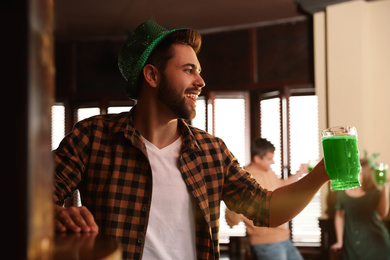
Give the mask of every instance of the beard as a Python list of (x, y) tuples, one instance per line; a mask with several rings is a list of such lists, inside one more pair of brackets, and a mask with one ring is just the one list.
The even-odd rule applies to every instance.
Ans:
[(183, 94), (178, 92), (175, 88), (171, 87), (165, 75), (163, 73), (157, 95), (159, 100), (163, 103), (170, 109), (180, 118), (187, 120), (191, 120), (195, 117), (196, 113), (195, 109), (195, 105), (188, 106), (187, 102), (187, 98)]

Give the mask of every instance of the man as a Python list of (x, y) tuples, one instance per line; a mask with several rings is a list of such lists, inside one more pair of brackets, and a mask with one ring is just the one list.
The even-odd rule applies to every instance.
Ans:
[[(244, 217), (242, 214), (238, 214), (227, 209), (225, 217), (229, 226), (232, 227), (242, 221), (245, 223), (247, 232), (253, 255), (257, 259), (268, 260), (272, 260), (276, 259), (281, 260), (301, 260), (303, 259), (298, 250), (295, 248), (290, 239), (290, 230), (286, 228), (285, 224), (275, 228), (259, 227), (254, 226), (253, 222)], [(292, 175), (286, 180), (278, 178), (271, 168), (271, 165), (274, 164), (274, 154), (275, 148), (273, 144), (267, 140), (262, 138), (256, 138), (251, 145), (251, 163), (244, 169), (252, 174), (253, 178), (269, 191), (273, 191), (280, 187), (290, 184), (298, 180), (303, 174), (307, 172), (307, 165), (301, 165), (301, 167), (296, 174)]]
[[(55, 174), (54, 198), (56, 205), (56, 227), (57, 231), (90, 232), (100, 232), (117, 237), (123, 245), (123, 259), (219, 259), (219, 214), (221, 199), (232, 210), (243, 214), (259, 226), (277, 226), (291, 219), (307, 205), (320, 187), (329, 180), (322, 162), (305, 178), (290, 187), (270, 192), (262, 188), (239, 164), (221, 140), (187, 124), (184, 120), (195, 117), (196, 99), (206, 84), (200, 75), (201, 69), (197, 56), (201, 41), (199, 32), (189, 29), (168, 30), (148, 20), (132, 32), (119, 54), (119, 68), (127, 81), (126, 90), (128, 96), (137, 100), (137, 104), (130, 112), (117, 115), (101, 115), (79, 122), (71, 133), (66, 136), (55, 153)], [(63, 200), (79, 187), (84, 207), (62, 208)]]

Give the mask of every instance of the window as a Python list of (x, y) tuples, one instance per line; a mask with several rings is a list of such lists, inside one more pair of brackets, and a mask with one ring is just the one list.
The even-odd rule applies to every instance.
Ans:
[(83, 120), (92, 116), (99, 115), (100, 113), (100, 108), (98, 107), (89, 107), (87, 108), (81, 108), (77, 109), (77, 121), (79, 121)]
[[(293, 96), (289, 98), (289, 120), (290, 161), (291, 173), (295, 173), (299, 168), (301, 163), (307, 163), (311, 160), (319, 160), (319, 140), (318, 117), (318, 101), (317, 96), (310, 95), (308, 96)], [(321, 236), (318, 219), (320, 217), (321, 211), (320, 192), (318, 192), (306, 208), (297, 216), (292, 221), (292, 239), (294, 243), (310, 243), (317, 246), (320, 246)]]
[[(235, 93), (230, 95), (216, 95), (214, 102), (214, 135), (221, 138), (225, 143), (229, 149), (242, 165), (247, 165), (250, 161), (250, 157), (248, 153), (249, 149), (249, 136), (247, 132), (249, 128), (247, 124), (249, 120), (246, 120), (246, 100), (244, 94)], [(242, 222), (232, 228), (227, 225), (225, 218), (225, 213), (226, 207), (223, 201), (221, 202), (220, 225), (220, 243), (227, 243), (230, 236), (245, 236), (246, 232), (244, 223)]]
[[(249, 136), (249, 123), (247, 110), (248, 102), (248, 95), (243, 92), (236, 92), (232, 93), (213, 93), (212, 97), (206, 103), (206, 99), (202, 98), (197, 100), (197, 114), (191, 123), (196, 127), (205, 130), (207, 120), (207, 128), (208, 132), (222, 139), (230, 150), (242, 165), (247, 165), (250, 161), (250, 151), (249, 147), (250, 143)], [(228, 243), (230, 236), (246, 236), (245, 224), (242, 222), (232, 228), (227, 225), (225, 218), (225, 213), (226, 205), (221, 201), (220, 216), (220, 243)], [(206, 110), (206, 104), (207, 106), (207, 113)]]
[(242, 92), (235, 92), (233, 93), (216, 94), (213, 98), (208, 100), (206, 105), (206, 99), (203, 97), (199, 97), (197, 101), (196, 112), (196, 117), (191, 122), (192, 125), (198, 128), (206, 131), (222, 139), (230, 150), (242, 165), (247, 165), (250, 161), (250, 152), (249, 148), (250, 144), (249, 135), (249, 123), (247, 110), (248, 100), (247, 94)]
[(196, 103), (196, 115), (194, 119), (192, 119), (191, 124), (196, 127), (200, 129), (205, 131), (207, 130), (206, 123), (207, 123), (206, 118), (206, 100), (204, 96), (199, 96)]
[(261, 132), (260, 137), (265, 138), (272, 143), (275, 147), (274, 159), (275, 163), (271, 167), (274, 172), (280, 177), (282, 176), (282, 172), (281, 151), (282, 153), (281, 144), (282, 143), (281, 136), (281, 130), (280, 115), (281, 117), (280, 108), (280, 98), (274, 98), (268, 99), (260, 101), (260, 113)]
[(216, 95), (214, 102), (214, 135), (221, 138), (240, 163), (244, 165), (248, 164), (250, 160), (248, 152), (249, 150), (249, 136), (247, 132), (248, 127), (246, 117), (246, 101), (244, 95)]
[(133, 106), (110, 106), (109, 108), (108, 106), (107, 113), (110, 114), (118, 114), (124, 112), (129, 112), (132, 107)]
[[(65, 135), (65, 106), (62, 104), (57, 104), (52, 106), (51, 125), (51, 144), (52, 150), (56, 149), (61, 141)], [(99, 107), (93, 106), (95, 107), (86, 107), (78, 108), (76, 114), (75, 122), (71, 126), (78, 121), (97, 115), (101, 114), (101, 111)], [(128, 112), (133, 106), (109, 106), (107, 109), (107, 113), (115, 113)]]
[[(277, 175), (287, 177), (289, 172), (294, 175), (302, 163), (307, 163), (311, 160), (318, 160), (319, 156), (318, 103), (317, 97), (313, 95), (281, 97), (279, 91), (273, 98), (265, 99), (260, 101), (260, 107), (261, 137), (265, 138), (274, 144), (276, 149), (274, 158), (275, 164), (272, 168)], [(321, 214), (320, 193), (319, 191), (306, 208), (297, 216), (291, 222), (292, 239), (294, 243), (303, 246), (319, 246), (321, 241), (320, 230), (318, 220)]]
[(64, 105), (60, 104), (56, 104), (58, 105), (53, 105), (51, 111), (51, 148), (52, 150), (56, 149), (61, 141), (65, 135), (65, 109)]

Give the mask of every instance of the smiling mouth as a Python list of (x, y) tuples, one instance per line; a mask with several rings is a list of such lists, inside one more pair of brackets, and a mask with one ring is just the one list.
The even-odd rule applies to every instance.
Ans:
[(201, 92), (201, 88), (191, 88), (193, 89), (188, 89), (184, 95), (189, 99), (195, 103), (196, 103), (196, 101)]
[(198, 98), (198, 94), (193, 94), (187, 93), (189, 94), (185, 94), (185, 96), (195, 102), (196, 102), (197, 98)]

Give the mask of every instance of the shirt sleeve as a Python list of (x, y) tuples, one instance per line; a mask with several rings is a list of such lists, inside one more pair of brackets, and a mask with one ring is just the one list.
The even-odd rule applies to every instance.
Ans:
[(89, 144), (90, 140), (90, 129), (88, 121), (84, 120), (76, 124), (74, 128), (61, 142), (58, 148), (53, 151), (55, 171), (53, 190), (54, 188), (54, 202), (59, 205), (63, 205), (65, 198), (72, 196), (73, 191), (76, 190), (78, 185), (82, 179), (82, 176), (85, 172), (90, 152), (90, 148)]

